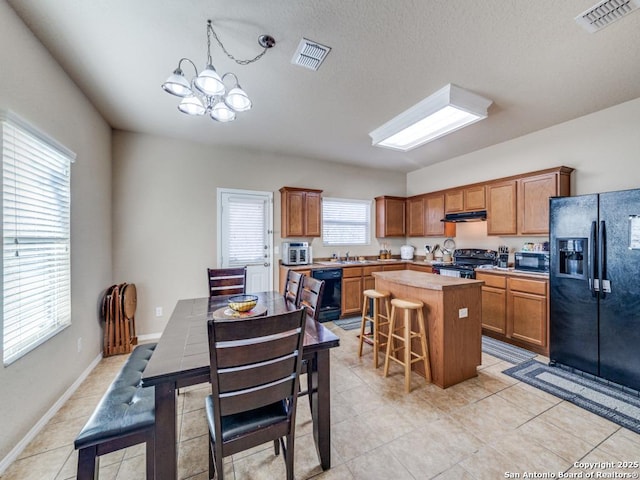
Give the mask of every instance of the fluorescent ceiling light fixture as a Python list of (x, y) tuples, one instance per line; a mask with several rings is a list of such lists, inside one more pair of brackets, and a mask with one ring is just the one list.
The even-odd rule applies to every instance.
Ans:
[(444, 87), (375, 130), (368, 134), (372, 139), (372, 145), (406, 152), (487, 117), (487, 110), (492, 101), (452, 84), (448, 84)]

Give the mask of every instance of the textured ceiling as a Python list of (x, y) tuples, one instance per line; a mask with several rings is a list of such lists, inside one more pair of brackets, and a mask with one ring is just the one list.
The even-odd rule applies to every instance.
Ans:
[[(597, 33), (589, 34), (575, 23), (574, 17), (593, 5), (593, 0), (429, 0), (273, 0), (265, 3), (252, 0), (108, 0), (6, 0), (114, 128), (184, 139), (215, 145), (221, 144), (407, 172), (548, 127), (640, 96), (640, 15), (637, 11)], [(252, 58), (261, 51), (256, 37), (267, 32), (278, 42), (259, 62), (236, 66), (212, 41), (212, 61), (220, 73), (233, 71), (253, 101), (253, 108), (228, 124), (219, 124), (207, 118), (186, 116), (177, 110), (178, 99), (159, 88), (183, 56), (191, 58), (200, 70), (206, 60), (206, 20), (210, 18), (226, 49), (237, 58)], [(407, 153), (371, 147), (369, 132), (450, 82), (493, 100), (488, 119)], [(302, 36), (333, 48), (317, 73), (290, 63)]]

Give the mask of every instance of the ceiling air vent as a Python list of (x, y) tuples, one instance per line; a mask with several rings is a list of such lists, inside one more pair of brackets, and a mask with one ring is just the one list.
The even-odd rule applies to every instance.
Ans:
[(307, 68), (314, 71), (318, 69), (330, 51), (331, 48), (303, 38), (299, 44), (297, 50), (292, 59), (291, 63)]
[(632, 12), (640, 7), (640, 0), (604, 0), (579, 15), (575, 18), (576, 22), (591, 33), (598, 31)]

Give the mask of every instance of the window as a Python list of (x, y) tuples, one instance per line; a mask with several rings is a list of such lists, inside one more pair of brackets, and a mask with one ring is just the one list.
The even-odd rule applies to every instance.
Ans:
[(370, 221), (371, 201), (361, 200), (330, 198), (323, 198), (322, 205), (323, 226), (322, 227), (323, 245), (327, 246), (342, 245), (368, 245), (370, 242)]
[(3, 362), (8, 365), (47, 340), (70, 324), (70, 165), (75, 155), (10, 112), (0, 112), (0, 123), (2, 143), (3, 279), (2, 307), (3, 311)]

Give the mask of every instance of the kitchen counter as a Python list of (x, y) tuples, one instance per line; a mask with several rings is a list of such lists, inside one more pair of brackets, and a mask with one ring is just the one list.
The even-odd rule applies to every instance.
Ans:
[[(427, 329), (432, 382), (442, 388), (446, 388), (478, 375), (477, 368), (481, 363), (481, 339), (482, 297), (481, 288), (484, 282), (480, 280), (456, 278), (405, 270), (400, 271), (374, 272), (376, 290), (388, 290), (394, 298), (422, 301), (425, 305), (423, 309)], [(425, 376), (424, 367), (420, 361), (411, 366), (414, 371), (420, 375)], [(418, 351), (417, 339), (413, 339), (416, 343), (413, 347)]]

